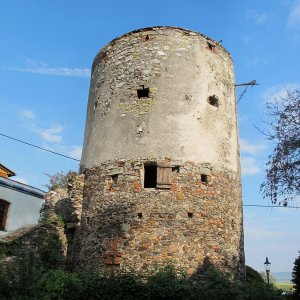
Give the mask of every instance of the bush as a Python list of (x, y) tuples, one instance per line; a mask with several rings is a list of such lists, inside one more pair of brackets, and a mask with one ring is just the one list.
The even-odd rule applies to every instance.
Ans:
[(149, 277), (147, 282), (147, 286), (149, 293), (149, 299), (188, 299), (188, 295), (190, 294), (191, 287), (188, 283), (187, 278), (185, 273), (171, 265), (162, 268), (158, 268), (154, 274)]
[(79, 275), (81, 279), (82, 283), (83, 291), (82, 290), (83, 298), (81, 299), (99, 299), (103, 300), (120, 299), (124, 300), (135, 299), (147, 299), (144, 282), (143, 284), (140, 277), (135, 273), (130, 271), (130, 272), (115, 271), (106, 273), (101, 273), (98, 271), (93, 270), (89, 270)]
[(69, 273), (61, 269), (51, 270), (43, 274), (37, 283), (35, 288), (36, 294), (37, 299), (46, 300), (64, 300), (71, 299), (78, 300), (82, 299), (82, 283), (77, 274)]
[(33, 257), (26, 257), (16, 261), (16, 267), (12, 269), (0, 264), (0, 299), (18, 299), (27, 300), (31, 299), (48, 300), (94, 300), (98, 299), (105, 300), (151, 300), (170, 299), (174, 300), (178, 299), (188, 300), (233, 299), (266, 299), (280, 299), (280, 291), (262, 281), (260, 276), (258, 278), (256, 273), (248, 270), (252, 275), (248, 275), (248, 281), (244, 284), (237, 284), (229, 280), (229, 277), (210, 266), (207, 270), (201, 273), (201, 280), (194, 278), (190, 278), (182, 271), (171, 265), (157, 269), (145, 279), (133, 271), (113, 271), (104, 273), (94, 270), (87, 270), (81, 273), (74, 273), (68, 272), (60, 268), (45, 269), (38, 265), (33, 259)]

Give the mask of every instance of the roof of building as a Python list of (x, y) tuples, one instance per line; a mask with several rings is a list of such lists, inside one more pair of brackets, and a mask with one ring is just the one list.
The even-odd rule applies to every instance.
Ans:
[(33, 196), (39, 198), (43, 199), (46, 193), (46, 192), (34, 187), (6, 178), (2, 177), (0, 177), (0, 186), (8, 188), (19, 192)]
[(0, 174), (1, 172), (1, 171), (5, 173), (7, 176), (8, 177), (15, 176), (16, 174), (16, 173), (2, 164), (0, 162)]

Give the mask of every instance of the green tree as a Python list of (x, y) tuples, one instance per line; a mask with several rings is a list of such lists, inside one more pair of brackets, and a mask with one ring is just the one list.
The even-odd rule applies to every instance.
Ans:
[(295, 293), (296, 295), (300, 296), (300, 251), (298, 252), (299, 256), (295, 259), (294, 266), (292, 274), (292, 282), (294, 283)]
[(49, 191), (54, 191), (57, 189), (67, 189), (68, 185), (68, 176), (73, 173), (76, 173), (73, 171), (69, 171), (66, 173), (65, 173), (62, 171), (51, 175), (44, 173), (44, 174), (50, 178), (49, 181), (49, 183), (45, 184), (45, 187), (48, 188)]
[(272, 141), (274, 144), (274, 148), (266, 164), (266, 180), (261, 186), (264, 197), (271, 199), (272, 203), (277, 203), (286, 206), (288, 202), (295, 200), (300, 196), (300, 116), (300, 90), (291, 91), (287, 90), (287, 95), (283, 98), (274, 99), (274, 101), (267, 103), (267, 115), (269, 116), (271, 121), (267, 123), (269, 128), (269, 132), (264, 132), (268, 140)]

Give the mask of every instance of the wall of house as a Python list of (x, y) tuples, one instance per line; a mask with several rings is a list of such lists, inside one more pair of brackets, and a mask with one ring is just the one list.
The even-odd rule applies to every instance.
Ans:
[(23, 226), (38, 223), (39, 218), (40, 214), (40, 209), (43, 203), (43, 198), (35, 196), (22, 192), (4, 186), (0, 186), (0, 199), (2, 199), (9, 202), (10, 204), (8, 212), (5, 231), (0, 231), (0, 235), (17, 229)]

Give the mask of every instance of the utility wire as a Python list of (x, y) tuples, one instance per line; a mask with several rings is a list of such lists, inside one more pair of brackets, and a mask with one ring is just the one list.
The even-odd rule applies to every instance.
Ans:
[(267, 205), (251, 204), (243, 204), (244, 207), (258, 207), (273, 208), (291, 208), (296, 209), (300, 208), (300, 206), (283, 206)]
[[(30, 146), (41, 150), (49, 152), (53, 154), (57, 155), (70, 159), (74, 160), (79, 162), (81, 160), (76, 159), (60, 153), (47, 149), (37, 146), (19, 139), (0, 133), (0, 135), (13, 140)], [(244, 207), (252, 207), (271, 208), (289, 208), (296, 209), (300, 208), (300, 206), (278, 206), (268, 205), (250, 204), (243, 204)]]
[(25, 144), (38, 149), (49, 152), (53, 154), (57, 155), (70, 159), (80, 162), (80, 160), (76, 159), (60, 153), (47, 149), (40, 147), (24, 141), (10, 136), (6, 135), (2, 133), (0, 133), (0, 135), (15, 141)]

